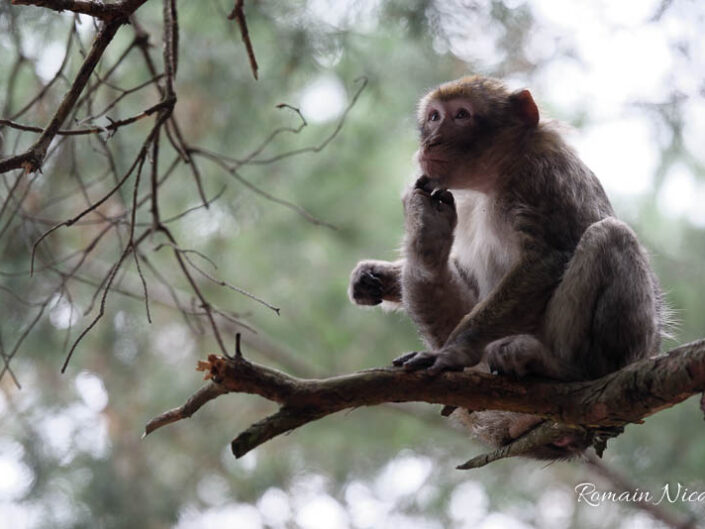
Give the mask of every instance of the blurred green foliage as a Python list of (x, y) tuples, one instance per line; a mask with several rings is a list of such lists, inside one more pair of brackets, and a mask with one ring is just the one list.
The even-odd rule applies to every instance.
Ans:
[[(212, 302), (238, 313), (279, 346), (289, 362), (246, 348), (247, 357), (303, 375), (333, 375), (388, 363), (396, 354), (419, 347), (415, 331), (403, 313), (362, 310), (347, 302), (348, 273), (361, 257), (394, 258), (401, 234), (400, 191), (414, 177), (414, 103), (428, 87), (472, 70), (521, 80), (529, 85), (542, 64), (573, 53), (560, 45), (553, 56), (539, 60), (526, 56), (527, 41), (537, 30), (530, 6), (522, 2), (435, 2), (428, 0), (372, 2), (246, 2), (246, 12), (261, 76), (254, 82), (236, 25), (224, 17), (232, 6), (220, 0), (180, 3), (180, 53), (177, 114), (189, 143), (238, 158), (248, 156), (277, 126), (297, 127), (298, 117), (277, 103), (299, 106), (308, 86), (322, 78), (342, 84), (348, 103), (364, 76), (368, 84), (335, 138), (321, 152), (307, 152), (264, 165), (244, 165), (238, 174), (268, 193), (297, 205), (338, 229), (312, 224), (295, 212), (253, 192), (206, 159), (197, 158), (209, 198), (226, 189), (209, 210), (201, 209), (171, 224), (181, 246), (203, 252), (219, 267), (213, 273), (282, 309), (280, 315), (242, 295), (202, 282)], [(476, 482), (489, 498), (483, 515), (508, 515), (518, 527), (621, 527), (633, 513), (628, 505), (575, 505), (574, 485), (599, 480), (577, 461), (546, 465), (529, 461), (503, 461), (466, 475), (452, 469), (480, 448), (448, 425), (431, 406), (379, 407), (332, 416), (268, 443), (240, 462), (231, 457), (227, 444), (235, 434), (274, 410), (272, 403), (242, 395), (219, 398), (190, 419), (139, 440), (146, 420), (180, 403), (202, 383), (194, 363), (217, 349), (210, 335), (193, 333), (179, 313), (152, 300), (152, 324), (147, 324), (143, 302), (114, 293), (108, 297), (106, 315), (80, 345), (65, 375), (58, 374), (66, 352), (65, 310), (50, 308), (11, 364), (24, 389), (18, 391), (7, 374), (2, 380), (0, 455), (14, 462), (15, 488), (0, 498), (0, 510), (21, 527), (173, 527), (188, 527), (189, 513), (222, 509), (224, 505), (258, 505), (263, 527), (308, 527), (300, 516), (311, 491), (334, 498), (359, 528), (353, 492), (359, 484), (386, 504), (385, 527), (461, 527), (449, 506), (457, 486)], [(668, 171), (646, 195), (614, 201), (653, 252), (654, 264), (680, 321), (677, 343), (703, 336), (705, 239), (701, 228), (663, 215), (656, 202)], [(606, 458), (643, 489), (657, 490), (669, 481), (703, 489), (702, 413), (692, 400), (631, 427), (609, 446)], [(13, 91), (0, 101), (9, 116), (46, 82), (37, 66), (51, 49), (55, 71), (73, 18), (65, 14), (0, 4), (0, 85), (4, 89), (18, 51), (11, 29), (15, 27), (25, 55), (36, 60), (21, 68)], [(18, 301), (7, 289), (33, 301), (47, 291), (50, 273), (11, 275), (28, 270), (30, 243), (47, 227), (17, 223), (1, 244), (2, 341), (7, 352), (37, 310)], [(61, 153), (38, 176), (29, 198), (38, 202), (76, 192), (77, 168)], [(405, 458), (430, 466), (420, 488), (405, 495), (384, 497), (384, 465)], [(312, 121), (298, 134), (282, 134), (266, 148), (263, 157), (320, 144), (336, 129), (339, 116), (323, 122)], [(448, 23), (447, 16), (474, 17), (476, 32), (494, 36), (494, 54), (461, 59), (450, 44), (464, 26)], [(163, 218), (201, 203), (186, 167), (161, 190)], [(119, 132), (107, 142), (124, 172), (149, 128), (140, 123)], [(97, 139), (73, 141), (85, 181), (100, 179), (104, 162)], [(86, 244), (96, 233), (91, 227), (68, 228), (46, 241), (46, 251), (60, 255)], [(114, 120), (136, 114), (159, 99), (149, 88), (126, 97), (109, 114)], [(112, 81), (124, 87), (136, 86), (150, 77), (134, 50)], [(279, 524), (268, 520), (263, 495), (282, 489), (295, 515)], [(152, 36), (155, 58), (160, 50), (161, 4), (148, 1), (137, 17)], [(61, 79), (43, 104), (21, 118), (24, 123), (45, 124), (67, 84)], [(178, 290), (189, 290), (164, 248), (149, 257)], [(135, 31), (126, 25), (113, 42), (101, 67), (104, 71), (132, 41)], [(117, 246), (106, 240), (92, 264), (95, 279), (116, 256)], [(4, 129), (4, 154), (27, 146), (33, 136)], [(66, 199), (42, 213), (57, 221), (77, 213), (76, 203)], [(78, 312), (89, 307), (95, 286), (75, 284), (73, 302)], [(548, 524), (543, 503), (567, 498), (570, 507)], [(578, 126), (591, 122), (589, 114), (581, 108), (560, 117)], [(66, 77), (70, 80), (80, 64), (81, 50), (74, 46)], [(84, 18), (80, 27), (84, 47), (89, 43), (92, 22)], [(123, 285), (137, 285), (133, 262), (128, 263)], [(704, 506), (677, 504), (667, 508), (703, 514)], [(81, 316), (71, 328), (72, 340), (91, 318)], [(686, 155), (677, 145), (662, 155), (676, 161)], [(109, 399), (104, 407), (95, 404), (102, 383)], [(163, 148), (160, 161), (165, 168), (175, 154)], [(110, 103), (112, 93), (98, 95), (97, 107)], [(132, 189), (121, 190), (128, 204)], [(661, 124), (658, 112), (647, 117)]]

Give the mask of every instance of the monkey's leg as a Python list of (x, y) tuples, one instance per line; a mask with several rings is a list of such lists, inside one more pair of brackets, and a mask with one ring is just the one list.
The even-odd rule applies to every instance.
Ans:
[(400, 303), (402, 298), (401, 291), (401, 272), (403, 264), (402, 260), (391, 262), (375, 260), (366, 260), (358, 263), (352, 272), (348, 290), (348, 294), (352, 302), (359, 305), (376, 305), (384, 301)]
[(547, 344), (557, 361), (577, 368), (581, 378), (588, 379), (600, 377), (644, 356), (657, 352), (660, 344), (659, 291), (644, 250), (631, 229), (625, 223), (613, 218), (606, 218), (590, 226), (583, 235), (567, 267), (560, 283), (548, 304), (543, 326), (542, 341)]
[(533, 335), (523, 334), (509, 336), (491, 343), (484, 349), (490, 371), (519, 378), (532, 375), (562, 380), (574, 380), (580, 378), (578, 369), (554, 355), (542, 342)]

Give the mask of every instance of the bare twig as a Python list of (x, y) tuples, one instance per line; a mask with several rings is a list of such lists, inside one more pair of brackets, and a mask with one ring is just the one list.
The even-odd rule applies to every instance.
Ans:
[[(55, 132), (58, 135), (72, 136), (113, 132), (126, 125), (128, 125), (150, 116), (156, 112), (173, 107), (175, 100), (166, 100), (158, 103), (133, 116), (117, 121), (111, 121), (108, 125), (99, 127), (92, 127), (73, 129), (60, 129)], [(7, 126), (14, 129), (38, 133), (43, 133), (45, 130), (39, 127), (21, 124), (8, 120), (0, 119), (0, 125)]]
[(352, 97), (348, 105), (343, 112), (332, 132), (317, 145), (289, 151), (267, 158), (260, 158), (250, 161), (249, 164), (256, 165), (260, 165), (273, 163), (289, 157), (309, 152), (316, 153), (322, 150), (335, 139), (342, 129), (349, 113), (355, 105), (361, 94), (367, 86), (368, 80), (364, 76), (355, 80), (359, 85)]
[(122, 24), (125, 19), (119, 18), (104, 24), (96, 36), (92, 46), (68, 92), (67, 92), (50, 122), (44, 130), (39, 138), (25, 153), (0, 160), (0, 173), (21, 167), (29, 171), (36, 171), (41, 167), (50, 143), (74, 107), (81, 92), (86, 85), (99, 60)]
[[(281, 309), (271, 304), (248, 291), (213, 276), (194, 263), (186, 254), (185, 258), (190, 265), (205, 278), (217, 285), (228, 288), (251, 299), (275, 312), (279, 316)], [(179, 251), (183, 253), (183, 249)]]
[(118, 260), (113, 266), (109, 274), (102, 294), (98, 313), (88, 325), (83, 330), (75, 340), (64, 361), (61, 368), (61, 372), (64, 373), (77, 347), (83, 339), (100, 320), (105, 313), (106, 300), (116, 276), (121, 266), (125, 259), (135, 248), (143, 240), (150, 234), (149, 230), (143, 233), (138, 240), (126, 247)]
[[(222, 353), (227, 356), (227, 349), (224, 343), (218, 326), (214, 318), (212, 307), (205, 297), (189, 270), (185, 261), (180, 252), (174, 249), (174, 255), (183, 273), (190, 285), (194, 293), (198, 298), (201, 304), (201, 307), (205, 312), (214, 334), (217, 343)], [(178, 247), (176, 240), (167, 227), (163, 225), (157, 226), (157, 230), (165, 234), (170, 242), (176, 247)]]
[(192, 147), (191, 152), (202, 156), (212, 161), (233, 176), (236, 180), (255, 193), (269, 201), (280, 205), (292, 210), (314, 225), (323, 226), (335, 230), (339, 229), (335, 225), (317, 218), (300, 206), (289, 201), (276, 197), (253, 184), (248, 180), (241, 176), (237, 170), (231, 167), (215, 154), (208, 151)]
[(235, 4), (233, 9), (227, 18), (231, 20), (235, 19), (239, 27), (243, 41), (245, 45), (251, 68), (253, 75), (256, 80), (258, 79), (258, 66), (251, 41), (244, 11), (244, 0), (236, 0)]
[(72, 225), (86, 215), (94, 211), (114, 194), (118, 191), (131, 175), (137, 166), (141, 166), (147, 154), (148, 148), (161, 126), (161, 125), (168, 115), (161, 115), (161, 116), (144, 142), (140, 151), (132, 164), (114, 187), (100, 199), (86, 208), (74, 217), (52, 227), (40, 236), (33, 245), (30, 268), (31, 275), (34, 269), (34, 260), (37, 248), (42, 241), (49, 235), (63, 226), (68, 227)]
[(145, 437), (154, 430), (189, 417), (208, 402), (227, 392), (222, 386), (214, 383), (210, 383), (202, 388), (191, 397), (188, 400), (184, 405), (164, 413), (157, 419), (149, 422), (142, 437)]
[[(222, 353), (227, 354), (219, 326), (231, 333), (247, 330), (245, 342), (264, 351), (267, 356), (298, 371), (316, 372), (315, 367), (289, 357), (289, 351), (273, 346), (235, 313), (212, 304), (196, 280), (197, 275), (263, 303), (261, 298), (206, 271), (181, 248), (166, 225), (199, 208), (206, 208), (224, 192), (225, 186), (213, 198), (207, 199), (203, 179), (196, 159), (197, 155), (214, 156), (227, 166), (224, 158), (190, 144), (173, 112), (176, 103), (175, 84), (178, 68), (179, 28), (176, 0), (163, 0), (162, 35), (151, 41), (164, 43), (161, 57), (152, 59), (150, 36), (133, 14), (147, 0), (116, 0), (109, 4), (96, 0), (16, 0), (12, 4), (74, 12), (61, 65), (48, 82), (38, 78), (39, 90), (15, 112), (12, 95), (14, 80), (22, 64), (34, 61), (23, 55), (19, 31), (11, 24), (10, 36), (17, 51), (0, 123), (8, 140), (1, 148), (11, 155), (0, 160), (0, 173), (18, 170), (14, 175), (0, 175), (5, 192), (0, 202), (0, 239), (26, 246), (30, 252), (29, 275), (42, 273), (41, 279), (26, 278), (31, 290), (41, 283), (42, 294), (37, 302), (34, 295), (21, 296), (21, 290), (0, 285), (0, 290), (22, 297), (18, 305), (34, 323), (19, 330), (21, 335), (16, 347), (2, 352), (3, 373), (11, 372), (9, 362), (36, 323), (34, 309), (43, 314), (50, 300), (71, 299), (74, 284), (94, 286), (87, 304), (80, 311), (93, 317), (72, 343), (68, 342), (74, 317), (67, 328), (64, 370), (78, 345), (103, 317), (110, 292), (124, 291), (121, 281), (128, 276), (124, 261), (132, 256), (136, 269), (129, 279), (139, 281), (139, 293), (133, 295), (145, 303), (148, 321), (152, 321), (150, 303), (155, 295), (150, 280), (167, 290), (172, 302), (195, 332), (203, 333), (209, 326)], [(262, 142), (233, 167), (233, 178), (261, 196), (292, 209), (313, 223), (330, 226), (296, 205), (276, 197), (236, 172), (243, 164), (262, 163), (261, 154), (280, 133), (299, 133), (307, 124), (299, 109), (282, 103), (277, 107), (293, 111), (301, 121), (294, 126), (274, 129)], [(170, 212), (170, 218), (163, 217), (162, 186), (171, 175), (180, 174), (181, 162), (186, 163), (202, 201), (200, 206)], [(177, 294), (172, 286), (173, 276), (158, 263), (149, 261), (143, 242), (165, 237), (190, 288), (188, 294)], [(134, 107), (125, 119), (112, 119), (107, 113), (129, 103), (127, 96), (152, 85), (158, 95), (157, 104), (137, 113)], [(133, 50), (138, 49), (150, 78), (127, 89), (119, 76), (128, 69), (120, 66), (135, 58)], [(154, 125), (136, 152), (128, 152), (134, 139), (115, 132), (150, 116), (155, 116)], [(237, 2), (233, 15), (239, 25), (255, 77), (258, 70), (244, 12), (244, 1)], [(77, 29), (78, 14), (93, 16), (96, 31), (89, 46), (84, 46)], [(121, 26), (130, 22), (135, 36), (112, 56), (106, 54)], [(104, 167), (91, 166), (92, 177), (88, 178), (82, 161), (87, 154), (97, 155)], [(71, 52), (77, 45), (82, 59), (73, 78), (68, 79), (69, 62), (79, 55)], [(172, 149), (177, 154), (165, 172), (159, 168), (159, 158)], [(34, 181), (51, 180), (52, 196), (46, 199)], [(28, 274), (14, 266), (0, 273), (3, 278), (19, 278)], [(323, 148), (339, 133), (348, 107), (334, 131), (313, 151)], [(113, 252), (104, 270), (86, 275), (109, 252)], [(29, 148), (20, 150), (25, 133), (38, 134)], [(43, 244), (51, 234), (62, 251), (55, 255), (51, 244)], [(52, 93), (61, 78), (68, 84), (63, 94)], [(142, 166), (150, 161), (149, 185), (143, 181)], [(63, 174), (75, 179), (74, 184), (64, 185)], [(105, 127), (94, 123), (100, 116), (107, 120)], [(133, 188), (128, 192), (124, 186), (134, 176)], [(29, 121), (47, 119), (46, 127)], [(31, 110), (36, 111), (32, 118), (21, 118)], [(70, 300), (72, 316), (78, 307)], [(86, 150), (78, 149), (82, 136)], [(264, 303), (277, 313), (279, 307)], [(159, 141), (163, 130), (167, 142)], [(75, 230), (58, 230), (73, 225)], [(14, 22), (16, 9), (9, 14)]]

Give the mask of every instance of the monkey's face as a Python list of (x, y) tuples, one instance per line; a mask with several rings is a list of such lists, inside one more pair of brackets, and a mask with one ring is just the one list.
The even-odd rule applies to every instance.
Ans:
[(482, 154), (489, 145), (489, 131), (484, 121), (476, 112), (473, 103), (469, 98), (458, 97), (449, 100), (431, 99), (426, 106), (422, 115), (420, 147), (418, 153), (418, 160), (424, 174), (428, 175), (439, 187), (451, 189), (473, 189), (483, 191), (491, 185), (492, 179), (482, 161)]
[(495, 186), (496, 179), (505, 169), (502, 165), (506, 159), (516, 159), (506, 154), (516, 152), (517, 143), (526, 132), (537, 127), (539, 120), (538, 109), (528, 89), (510, 93), (499, 80), (476, 77), (466, 77), (441, 85), (423, 98), (420, 103), (417, 116), (421, 137), (418, 159), (422, 171), (434, 181), (436, 187), (452, 189), (470, 189), (487, 192)]

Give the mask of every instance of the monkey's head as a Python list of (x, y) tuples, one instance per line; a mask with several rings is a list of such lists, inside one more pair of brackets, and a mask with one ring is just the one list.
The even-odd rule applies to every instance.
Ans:
[(511, 93), (499, 80), (478, 76), (468, 76), (441, 85), (422, 98), (418, 107), (417, 119), (421, 137), (418, 158), (422, 171), (440, 187), (452, 189), (474, 189), (482, 191), (491, 188), (507, 153), (518, 149), (523, 138), (538, 126), (539, 116), (538, 109), (528, 89)]

